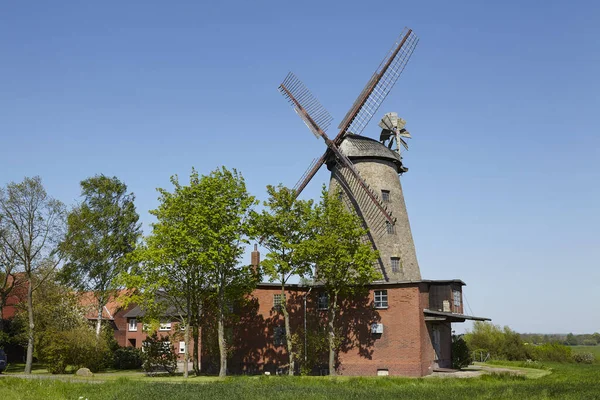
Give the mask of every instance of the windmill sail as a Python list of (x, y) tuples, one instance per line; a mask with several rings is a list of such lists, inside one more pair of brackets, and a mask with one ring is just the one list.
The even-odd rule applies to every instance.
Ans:
[(335, 139), (336, 143), (342, 138), (345, 133), (361, 134), (364, 129), (392, 89), (410, 58), (418, 42), (418, 38), (411, 29), (405, 28), (400, 40), (396, 42), (390, 51), (383, 60), (359, 96), (338, 127), (341, 131)]

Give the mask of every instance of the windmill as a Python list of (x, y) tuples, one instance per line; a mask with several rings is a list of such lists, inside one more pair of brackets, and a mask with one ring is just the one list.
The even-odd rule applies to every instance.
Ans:
[[(380, 253), (380, 266), (385, 280), (390, 282), (399, 281), (417, 281), (421, 279), (401, 186), (398, 175), (407, 171), (402, 162), (399, 146), (407, 146), (403, 138), (411, 137), (404, 128), (405, 122), (394, 113), (386, 114), (380, 123), (383, 130), (378, 141), (360, 135), (396, 82), (410, 58), (418, 42), (418, 38), (411, 29), (406, 28), (387, 54), (338, 127), (339, 131), (332, 140), (326, 133), (333, 119), (311, 93), (294, 74), (289, 73), (279, 87), (279, 91), (284, 95), (307, 126), (316, 137), (324, 140), (327, 148), (324, 154), (313, 162), (295, 186), (296, 196), (301, 193), (324, 163), (331, 172), (329, 191), (342, 189), (344, 201), (355, 210), (369, 229), (369, 240)], [(391, 150), (394, 143), (397, 149)]]

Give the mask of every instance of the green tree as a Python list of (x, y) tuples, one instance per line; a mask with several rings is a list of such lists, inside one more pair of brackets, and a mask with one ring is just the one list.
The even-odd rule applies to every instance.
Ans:
[(574, 346), (578, 344), (578, 342), (577, 338), (573, 333), (569, 333), (568, 335), (567, 333), (565, 344), (572, 346)]
[(201, 176), (193, 169), (189, 185), (181, 185), (176, 175), (170, 179), (174, 187), (173, 193), (160, 188), (159, 207), (151, 212), (158, 220), (152, 227), (152, 233), (146, 240), (146, 245), (136, 253), (140, 263), (126, 278), (129, 286), (140, 288), (147, 308), (155, 308), (155, 316), (164, 304), (172, 304), (178, 311), (185, 328), (186, 353), (188, 348), (190, 326), (197, 331), (200, 309), (205, 312), (212, 306), (217, 317), (219, 347), (221, 361), (220, 376), (226, 375), (227, 345), (224, 332), (225, 317), (232, 302), (250, 292), (256, 283), (250, 267), (238, 267), (238, 263), (243, 253), (249, 227), (248, 218), (255, 199), (247, 193), (242, 176), (235, 171), (230, 171), (223, 167), (214, 171), (209, 176)]
[(597, 344), (600, 344), (600, 333), (598, 332), (596, 332), (592, 334), (592, 338), (596, 341)]
[(109, 178), (103, 175), (97, 175), (81, 182), (81, 195), (84, 201), (70, 212), (67, 219), (68, 228), (66, 237), (59, 247), (66, 261), (62, 269), (62, 278), (79, 289), (93, 292), (96, 303), (97, 318), (96, 337), (100, 338), (103, 309), (115, 292), (118, 276), (130, 267), (131, 261), (126, 257), (135, 247), (141, 232), (141, 226), (138, 222), (139, 218), (134, 205), (134, 195), (127, 192), (127, 186), (116, 177)]
[(34, 347), (35, 325), (33, 309), (33, 294), (61, 262), (57, 254), (57, 249), (64, 236), (66, 211), (63, 203), (49, 196), (43, 186), (40, 177), (25, 178), (21, 183), (10, 182), (5, 188), (0, 188), (0, 242), (2, 247), (10, 249), (14, 256), (21, 265), (27, 282), (28, 337), (25, 373), (30, 374), (32, 367)]
[(297, 200), (295, 191), (282, 186), (275, 187), (268, 185), (267, 190), (269, 197), (264, 203), (265, 208), (261, 214), (256, 214), (253, 219), (252, 224), (261, 243), (268, 251), (265, 259), (260, 264), (272, 282), (276, 281), (280, 284), (282, 302), (280, 309), (284, 316), (286, 342), (286, 346), (289, 357), (289, 376), (294, 374), (297, 355), (293, 345), (288, 306), (285, 294), (285, 285), (292, 276), (304, 277), (311, 273), (311, 260), (307, 245), (312, 233), (310, 223), (313, 211), (312, 201)]
[(316, 208), (316, 212), (311, 224), (316, 233), (309, 245), (316, 270), (315, 275), (315, 281), (322, 285), (329, 298), (328, 319), (329, 351), (329, 367), (330, 375), (336, 375), (335, 365), (337, 350), (336, 325), (340, 310), (340, 302), (345, 298), (359, 295), (369, 289), (368, 284), (382, 278), (375, 266), (378, 259), (378, 254), (365, 239), (367, 232), (358, 216), (345, 208), (340, 196), (336, 193), (331, 195), (323, 188), (320, 204)]

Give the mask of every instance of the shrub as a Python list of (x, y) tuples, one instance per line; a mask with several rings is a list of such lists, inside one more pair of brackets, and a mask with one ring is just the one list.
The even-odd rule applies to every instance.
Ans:
[(492, 358), (508, 360), (525, 360), (529, 358), (528, 351), (519, 334), (513, 331), (508, 327), (502, 328), (499, 326), (484, 322), (475, 322), (472, 332), (465, 334), (465, 340), (472, 351), (479, 349), (486, 349)]
[(531, 346), (531, 355), (534, 360), (539, 361), (571, 362), (572, 358), (572, 352), (571, 348), (561, 344), (557, 342), (552, 342), (537, 346)]
[(573, 356), (573, 360), (577, 363), (587, 364), (591, 364), (595, 362), (595, 358), (594, 354), (590, 353), (578, 353)]
[(45, 365), (49, 372), (56, 374), (61, 374), (66, 372), (66, 368), (70, 365), (78, 368), (84, 367), (90, 369), (93, 373), (99, 371), (107, 366), (107, 360), (111, 360), (111, 356), (106, 343), (102, 336), (98, 339), (93, 329), (87, 325), (82, 325), (66, 331), (50, 331), (45, 333), (44, 339), (40, 344), (38, 351), (38, 356), (41, 362)]
[(113, 365), (115, 369), (137, 369), (141, 368), (143, 363), (142, 354), (141, 350), (133, 347), (120, 347), (114, 352), (113, 357)]
[(155, 331), (152, 335), (147, 337), (143, 344), (143, 369), (148, 374), (159, 371), (165, 371), (172, 375), (176, 371), (177, 365), (177, 357), (170, 343), (168, 335), (159, 339)]
[(471, 364), (472, 361), (469, 349), (465, 341), (462, 336), (456, 335), (452, 335), (452, 367), (456, 369), (464, 368)]

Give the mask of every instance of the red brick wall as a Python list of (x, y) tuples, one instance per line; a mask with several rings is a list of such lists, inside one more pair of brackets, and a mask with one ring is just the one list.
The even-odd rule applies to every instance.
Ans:
[[(378, 370), (387, 368), (389, 375), (422, 376), (432, 372), (433, 350), (427, 328), (424, 321), (423, 310), (427, 306), (428, 294), (423, 292), (427, 286), (423, 284), (416, 283), (405, 285), (389, 285), (373, 287), (365, 298), (356, 298), (345, 302), (342, 306), (343, 311), (336, 325), (342, 327), (341, 337), (345, 338), (338, 356), (338, 373), (342, 375), (377, 375)], [(273, 309), (273, 295), (282, 292), (278, 287), (259, 286), (253, 293), (250, 299), (251, 306), (243, 312), (241, 318), (234, 327), (234, 353), (229, 362), (229, 368), (231, 372), (253, 371), (258, 372), (269, 371), (274, 372), (278, 366), (287, 366), (288, 358), (285, 346), (275, 346), (273, 341), (274, 327), (284, 325), (283, 316)], [(305, 289), (296, 288), (285, 291), (290, 309), (290, 318), (293, 332), (302, 327), (304, 319), (303, 300)], [(327, 319), (327, 312), (317, 310), (316, 305), (318, 290), (313, 290), (307, 298), (307, 317), (309, 331), (325, 324)], [(375, 309), (373, 302), (374, 290), (388, 290), (388, 309)], [(371, 334), (371, 323), (382, 323), (384, 328), (383, 334)], [(327, 360), (327, 355), (323, 354), (322, 360)]]

